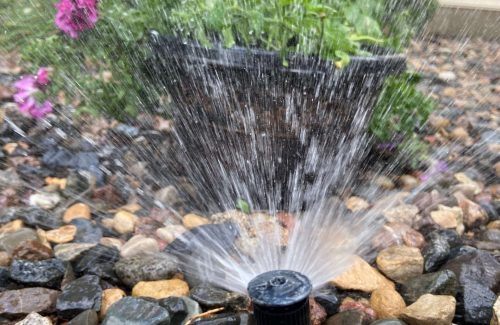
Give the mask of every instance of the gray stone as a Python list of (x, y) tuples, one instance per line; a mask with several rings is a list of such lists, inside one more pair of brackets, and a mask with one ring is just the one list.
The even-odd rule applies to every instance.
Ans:
[(72, 261), (78, 257), (84, 252), (97, 245), (93, 243), (66, 243), (64, 244), (59, 244), (54, 247), (54, 253), (55, 257), (63, 261)]
[(457, 277), (451, 270), (444, 270), (433, 273), (424, 274), (411, 279), (405, 282), (401, 287), (400, 292), (406, 303), (409, 305), (415, 302), (418, 298), (424, 294), (445, 295), (456, 296), (458, 285)]
[(203, 307), (208, 309), (220, 307), (224, 307), (228, 309), (242, 309), (248, 306), (249, 302), (248, 297), (240, 294), (227, 291), (223, 289), (217, 288), (207, 284), (202, 284), (193, 288), (190, 293), (191, 298), (199, 303)]
[(105, 318), (102, 323), (102, 325), (121, 325), (125, 324), (130, 325), (170, 325), (170, 317), (167, 310), (156, 303), (140, 298), (128, 297), (124, 297), (109, 307)]
[(158, 254), (146, 255), (139, 255), (127, 258), (122, 258), (115, 264), (114, 268), (115, 272), (122, 282), (126, 284), (127, 286), (132, 287), (140, 281), (151, 281), (169, 279), (179, 271), (178, 266), (179, 262), (176, 256), (164, 253), (156, 253)]
[(83, 312), (79, 314), (68, 323), (68, 325), (98, 325), (99, 321), (97, 313), (95, 310), (90, 309)]
[(64, 263), (57, 259), (50, 259), (46, 260), (38, 261), (18, 260), (14, 260), (10, 266), (9, 270), (11, 278), (17, 282), (32, 286), (38, 286), (54, 288), (58, 288), (64, 275), (65, 269)]
[(37, 313), (30, 313), (26, 318), (19, 322), (15, 323), (15, 325), (52, 325), (52, 323), (49, 318), (45, 317), (42, 316)]
[(11, 254), (17, 246), (25, 241), (32, 240), (37, 240), (38, 236), (34, 230), (27, 228), (23, 228), (13, 233), (8, 233), (0, 235), (0, 251), (2, 250), (7, 252)]
[(256, 323), (253, 318), (249, 313), (245, 312), (239, 313), (225, 313), (214, 316), (208, 318), (204, 318), (197, 320), (192, 323), (194, 325), (252, 325)]
[(41, 228), (45, 230), (49, 230), (58, 228), (63, 226), (62, 216), (54, 214), (40, 208), (34, 207), (28, 207), (17, 210), (16, 214), (17, 218), (23, 220), (25, 224), (29, 225), (29, 226)]
[(13, 290), (5, 291), (0, 293), (0, 315), (7, 316), (15, 316), (24, 314), (28, 314), (32, 312), (43, 313), (49, 313), (54, 311), (57, 297), (58, 297), (59, 291), (44, 288), (36, 287), (34, 288), (28, 288), (17, 290)]
[(99, 277), (92, 275), (86, 275), (71, 282), (64, 287), (62, 293), (58, 296), (56, 307), (58, 314), (64, 319), (70, 319), (74, 317), (85, 310), (92, 309), (98, 312), (101, 308), (102, 290), (99, 284)]
[(326, 323), (324, 324), (329, 325), (363, 325), (363, 313), (355, 309), (351, 310), (347, 311), (341, 312), (327, 319)]
[(385, 319), (383, 320), (379, 320), (372, 323), (369, 325), (406, 325), (408, 324), (400, 320), (396, 319)]

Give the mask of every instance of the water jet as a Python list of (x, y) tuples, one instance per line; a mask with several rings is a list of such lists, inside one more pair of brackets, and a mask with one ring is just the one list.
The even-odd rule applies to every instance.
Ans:
[(301, 273), (288, 270), (274, 270), (259, 275), (248, 283), (248, 292), (252, 301), (254, 310), (254, 316), (258, 325), (310, 325), (309, 308), (309, 296), (312, 289), (312, 285), (309, 279)]

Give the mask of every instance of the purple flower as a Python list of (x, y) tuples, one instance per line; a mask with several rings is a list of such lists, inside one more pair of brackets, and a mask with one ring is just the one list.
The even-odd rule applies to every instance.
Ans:
[(436, 160), (427, 171), (420, 175), (420, 180), (424, 182), (425, 182), (431, 179), (431, 177), (435, 177), (448, 171), (448, 165), (446, 161), (440, 160)]
[(49, 82), (48, 72), (48, 68), (40, 68), (36, 75), (28, 75), (24, 76), (18, 81), (14, 85), (17, 91), (14, 97), (15, 102), (18, 104), (20, 111), (34, 118), (39, 119), (44, 117), (52, 111), (52, 104), (50, 101), (46, 101), (42, 104), (38, 104), (34, 96), (39, 92), (44, 91)]
[(79, 34), (83, 31), (94, 27), (98, 19), (97, 0), (61, 0), (56, 4), (57, 12), (55, 18), (55, 23), (57, 27), (72, 38), (78, 38)]

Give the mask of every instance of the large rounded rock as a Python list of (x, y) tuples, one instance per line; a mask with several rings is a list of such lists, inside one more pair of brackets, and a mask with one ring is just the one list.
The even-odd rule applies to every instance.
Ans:
[(106, 280), (113, 282), (119, 282), (113, 269), (115, 263), (119, 258), (119, 252), (116, 248), (98, 245), (89, 249), (80, 255), (80, 257), (74, 260), (73, 263), (74, 271), (80, 274), (89, 274), (96, 275)]
[(205, 318), (201, 318), (191, 323), (194, 325), (251, 325), (255, 324), (252, 315), (246, 312), (242, 312), (238, 313), (225, 313)]
[(353, 310), (344, 311), (337, 314), (327, 319), (326, 324), (327, 325), (364, 325), (364, 316), (362, 312), (356, 309), (351, 309)]
[(28, 288), (17, 290), (4, 291), (0, 293), (0, 315), (9, 316), (17, 316), (23, 314), (28, 314), (32, 312), (43, 313), (49, 313), (54, 311), (59, 291), (38, 287), (33, 288)]
[(117, 275), (123, 283), (130, 287), (132, 287), (140, 281), (152, 281), (165, 279), (169, 279), (175, 275), (179, 271), (178, 266), (179, 262), (176, 256), (164, 253), (156, 253), (158, 254), (146, 255), (139, 255), (127, 258), (122, 258), (115, 264), (114, 269)]
[(71, 282), (64, 287), (62, 292), (59, 296), (57, 300), (56, 308), (60, 316), (65, 319), (70, 319), (74, 317), (85, 310), (92, 309), (99, 312), (101, 306), (102, 290), (99, 284), (99, 277), (92, 275), (86, 275)]
[(378, 318), (397, 318), (402, 312), (406, 306), (406, 305), (403, 299), (397, 291), (390, 289), (378, 289), (373, 291), (371, 295), (370, 302), (371, 308), (375, 311)]
[(402, 285), (400, 291), (407, 304), (412, 304), (421, 296), (425, 294), (443, 295), (456, 296), (458, 287), (458, 283), (456, 275), (451, 270), (445, 270), (432, 273), (424, 274), (411, 279), (407, 281)]
[(403, 246), (392, 246), (381, 251), (378, 255), (376, 260), (378, 269), (391, 279), (397, 282), (403, 282), (408, 279), (422, 274), (424, 261), (419, 249), (418, 248)]
[(167, 310), (156, 303), (148, 301), (144, 299), (131, 297), (126, 297), (121, 299), (110, 307), (105, 318), (102, 323), (102, 325), (121, 325), (125, 324), (130, 325), (170, 325), (170, 317)]
[(189, 288), (188, 284), (184, 281), (179, 279), (172, 279), (170, 280), (146, 281), (142, 281), (138, 283), (133, 287), (132, 292), (132, 296), (144, 297), (148, 297), (156, 299), (160, 299), (169, 297), (174, 296), (187, 296), (189, 293)]
[(454, 317), (456, 301), (454, 297), (450, 296), (441, 296), (426, 294), (419, 298), (416, 302), (406, 308), (403, 312), (401, 318), (410, 325), (450, 325)]
[(467, 323), (478, 324), (488, 324), (492, 316), (492, 308), (496, 298), (495, 290), (498, 290), (500, 283), (500, 263), (489, 253), (479, 250), (473, 250), (473, 251), (460, 255), (452, 259), (442, 267), (443, 270), (449, 270), (455, 273), (459, 282), (459, 304), (457, 310), (457, 319), (462, 320)]
[(18, 260), (14, 260), (11, 265), (9, 270), (11, 278), (17, 282), (32, 286), (38, 286), (54, 288), (58, 288), (65, 273), (65, 266), (63, 262), (57, 259), (47, 259), (49, 260), (38, 261)]
[(247, 297), (237, 293), (233, 293), (220, 288), (213, 287), (207, 284), (202, 284), (192, 289), (190, 293), (191, 298), (199, 303), (203, 307), (208, 309), (220, 307), (224, 307), (230, 309), (242, 309), (246, 307), (250, 303)]

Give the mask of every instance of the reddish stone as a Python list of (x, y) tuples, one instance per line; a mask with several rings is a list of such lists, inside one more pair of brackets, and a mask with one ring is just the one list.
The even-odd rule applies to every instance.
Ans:
[(310, 311), (310, 315), (311, 325), (320, 325), (326, 320), (327, 314), (325, 310), (321, 305), (317, 303), (313, 297), (311, 297), (310, 299), (309, 297)]
[(12, 255), (13, 259), (20, 259), (33, 261), (37, 261), (49, 259), (53, 257), (53, 253), (51, 249), (47, 247), (40, 242), (36, 240), (32, 240), (28, 241), (23, 242), (15, 248)]

